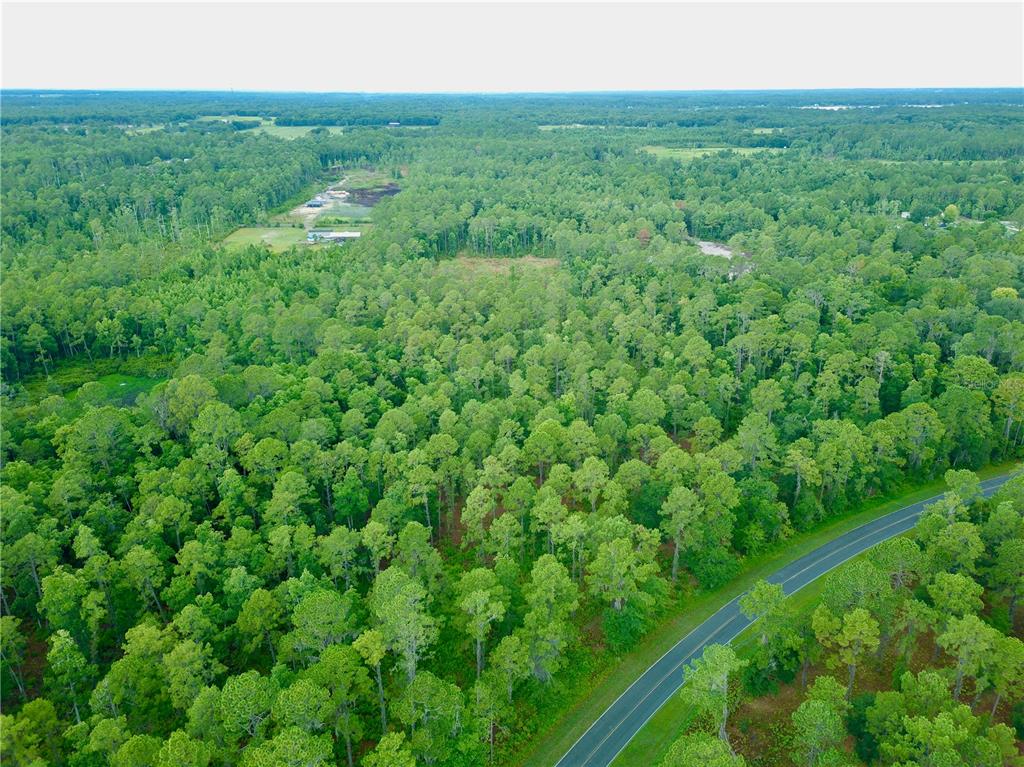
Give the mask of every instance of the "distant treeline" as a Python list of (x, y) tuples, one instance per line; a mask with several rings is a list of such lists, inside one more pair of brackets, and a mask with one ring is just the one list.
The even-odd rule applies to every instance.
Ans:
[(329, 111), (321, 113), (311, 113), (307, 115), (276, 117), (275, 124), (283, 126), (355, 126), (359, 125), (372, 126), (387, 125), (393, 123), (411, 126), (435, 126), (440, 124), (440, 118), (436, 116), (404, 115), (386, 116), (335, 116)]
[[(1020, 89), (917, 89), (887, 90), (731, 91), (501, 95), (469, 94), (353, 94), (190, 92), (0, 91), (5, 124), (41, 123), (64, 124), (102, 123), (121, 124), (144, 124), (189, 121), (205, 115), (229, 114), (244, 117), (275, 117), (280, 125), (378, 125), (396, 121), (406, 125), (438, 125), (442, 114), (448, 121), (488, 113), (493, 121), (510, 121), (518, 117), (543, 124), (565, 122), (593, 125), (706, 125), (733, 118), (729, 115), (712, 114), (679, 116), (679, 110), (733, 108), (752, 110), (821, 106), (901, 108), (910, 105), (1021, 106), (1024, 100)], [(857, 120), (865, 116), (858, 110)]]

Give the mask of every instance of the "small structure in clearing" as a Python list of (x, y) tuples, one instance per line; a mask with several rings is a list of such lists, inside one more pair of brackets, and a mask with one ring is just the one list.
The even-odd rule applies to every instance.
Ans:
[(307, 243), (317, 243), (326, 242), (341, 243), (345, 241), (359, 238), (362, 232), (351, 231), (315, 230), (316, 229), (307, 232)]

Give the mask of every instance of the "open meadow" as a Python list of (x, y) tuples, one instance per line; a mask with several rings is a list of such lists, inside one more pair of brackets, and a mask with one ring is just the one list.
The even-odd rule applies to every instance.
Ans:
[(642, 151), (652, 154), (659, 158), (666, 158), (685, 161), (725, 152), (746, 156), (764, 153), (775, 153), (783, 150), (777, 148), (765, 147), (719, 146), (689, 147), (671, 147), (652, 145), (642, 146)]
[(227, 247), (242, 247), (250, 245), (267, 245), (272, 251), (279, 252), (294, 246), (306, 243), (306, 229), (289, 226), (283, 227), (243, 227), (234, 231), (223, 240), (223, 245)]

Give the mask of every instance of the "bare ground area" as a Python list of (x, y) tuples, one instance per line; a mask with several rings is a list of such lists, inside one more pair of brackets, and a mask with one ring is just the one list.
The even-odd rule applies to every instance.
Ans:
[(532, 256), (525, 256), (517, 258), (495, 258), (465, 255), (460, 255), (450, 261), (440, 262), (439, 269), (453, 269), (468, 275), (487, 274), (509, 274), (513, 268), (542, 269), (552, 269), (557, 267), (559, 263), (558, 259)]
[(390, 183), (376, 188), (352, 189), (349, 201), (355, 204), (370, 207), (374, 206), (382, 200), (388, 197), (393, 196), (399, 192), (401, 188), (396, 184)]
[(372, 208), (383, 199), (395, 195), (400, 191), (400, 187), (378, 172), (364, 169), (357, 169), (347, 173), (340, 179), (315, 196), (322, 204), (318, 206), (308, 206), (305, 202), (277, 218), (289, 223), (300, 223), (307, 229), (314, 227), (318, 218), (334, 216), (361, 218), (368, 217)]

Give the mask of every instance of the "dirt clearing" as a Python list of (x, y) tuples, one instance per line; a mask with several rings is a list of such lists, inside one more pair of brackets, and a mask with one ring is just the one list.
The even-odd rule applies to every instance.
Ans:
[(441, 261), (438, 268), (456, 271), (468, 275), (508, 274), (515, 268), (524, 269), (555, 269), (559, 264), (558, 259), (532, 256), (501, 258), (493, 258), (464, 255), (460, 255), (449, 261)]

